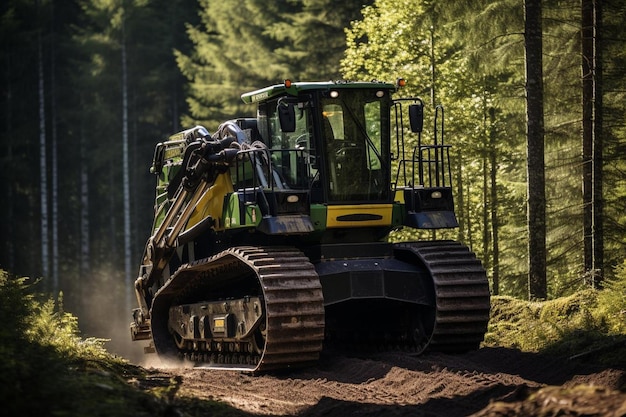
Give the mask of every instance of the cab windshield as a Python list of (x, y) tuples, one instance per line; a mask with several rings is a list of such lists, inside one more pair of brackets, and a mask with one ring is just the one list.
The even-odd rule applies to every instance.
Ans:
[(382, 136), (388, 134), (389, 115), (388, 106), (382, 104), (388, 100), (389, 92), (382, 90), (338, 90), (330, 93), (329, 97), (322, 99), (322, 126), (327, 158), (325, 158), (328, 176), (329, 200), (341, 202), (352, 201), (357, 202), (389, 200), (390, 191), (389, 166), (389, 138)]
[(277, 174), (273, 179), (273, 184), (279, 188), (310, 190), (312, 202), (344, 203), (349, 202), (357, 203), (390, 201), (391, 189), (390, 181), (389, 114), (390, 92), (385, 90), (339, 89), (322, 94), (319, 102), (312, 96), (288, 102), (295, 112), (295, 130), (283, 131), (280, 126), (280, 119), (277, 109), (280, 104), (275, 101), (268, 102), (259, 116), (259, 129), (270, 154), (272, 168)]

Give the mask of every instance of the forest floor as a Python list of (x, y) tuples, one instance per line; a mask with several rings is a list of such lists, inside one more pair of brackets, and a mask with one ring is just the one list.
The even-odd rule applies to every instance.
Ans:
[[(597, 292), (581, 291), (571, 296), (544, 302), (526, 302), (505, 297), (493, 297), (490, 324), (481, 350), (455, 355), (432, 352), (417, 356), (408, 353), (390, 352), (356, 356), (324, 351), (316, 366), (257, 375), (239, 372), (163, 366), (154, 355), (143, 356), (143, 348), (128, 339), (127, 326), (114, 325), (125, 333), (105, 339), (79, 337), (76, 318), (56, 311), (53, 302), (38, 304), (24, 292), (28, 289), (18, 281), (3, 279), (0, 273), (0, 323), (0, 403), (6, 416), (139, 417), (204, 417), (300, 416), (308, 417), (369, 416), (587, 416), (626, 416), (626, 332), (621, 326), (615, 332), (612, 325), (621, 324), (626, 310), (621, 303), (614, 320), (605, 310), (615, 302), (614, 298), (601, 299)], [(124, 343), (134, 345), (134, 352), (120, 353)], [(614, 295), (623, 297), (623, 292), (614, 291)]]
[[(626, 370), (523, 352), (515, 349), (489, 347), (461, 355), (431, 353), (420, 356), (412, 356), (402, 353), (385, 353), (363, 358), (324, 354), (316, 367), (256, 376), (235, 371), (214, 371), (197, 368), (148, 368), (146, 376), (134, 382), (139, 388), (149, 390), (160, 386), (168, 388), (170, 415), (201, 415), (244, 416), (420, 416), (626, 416)], [(215, 402), (227, 406), (216, 411)]]

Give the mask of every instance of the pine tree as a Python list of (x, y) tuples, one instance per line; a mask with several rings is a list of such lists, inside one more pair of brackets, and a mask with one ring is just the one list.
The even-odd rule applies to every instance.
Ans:
[(181, 71), (189, 80), (188, 100), (190, 114), (184, 118), (184, 125), (206, 124), (209, 129), (215, 129), (219, 123), (234, 117), (250, 114), (251, 108), (242, 105), (239, 98), (242, 93), (280, 82), (288, 78), (294, 80), (325, 80), (340, 77), (339, 61), (345, 45), (344, 28), (359, 14), (361, 2), (350, 1), (338, 3), (327, 0), (311, 0), (303, 1), (283, 0), (269, 3), (259, 0), (242, 2), (227, 0), (219, 3), (202, 0), (200, 13), (202, 26), (189, 26), (188, 34), (195, 46), (193, 53), (189, 54), (178, 52), (177, 57)]
[(278, 13), (287, 7), (285, 1), (267, 3), (259, 0), (242, 2), (234, 0), (226, 0), (218, 3), (208, 0), (201, 0), (201, 26), (188, 26), (188, 34), (194, 45), (194, 50), (189, 55), (177, 50), (176, 56), (179, 68), (189, 81), (187, 101), (191, 113), (183, 118), (183, 123), (186, 127), (201, 123), (211, 130), (217, 128), (218, 124), (233, 117), (249, 115), (251, 109), (243, 106), (239, 97), (243, 92), (269, 85), (285, 78), (289, 72), (283, 63), (271, 59), (279, 45), (266, 31), (278, 18)]
[(7, 253), (8, 258), (2, 262), (35, 277), (41, 277), (44, 269), (49, 267), (48, 218), (42, 217), (42, 213), (48, 213), (48, 188), (47, 184), (48, 144), (45, 128), (48, 97), (45, 90), (49, 58), (47, 52), (49, 12), (49, 2), (32, 2), (6, 1), (0, 7), (0, 15), (2, 19), (0, 42), (0, 77), (2, 85), (2, 123), (0, 145), (2, 149), (1, 193), (10, 197), (0, 210), (2, 218), (8, 219), (2, 229), (3, 239), (3, 253)]
[(280, 13), (280, 20), (269, 27), (268, 31), (272, 37), (281, 43), (280, 47), (275, 50), (275, 57), (286, 64), (290, 73), (286, 75), (296, 80), (329, 80), (341, 78), (340, 61), (343, 57), (346, 45), (345, 36), (345, 30), (351, 22), (361, 17), (361, 9), (374, 1), (357, 1), (353, 0), (340, 2), (332, 0), (306, 0), (301, 2), (289, 1), (291, 7)]

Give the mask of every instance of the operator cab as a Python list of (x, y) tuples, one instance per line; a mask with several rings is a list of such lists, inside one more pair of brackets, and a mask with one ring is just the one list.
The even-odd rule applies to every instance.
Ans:
[(297, 189), (307, 187), (310, 191), (312, 203), (344, 204), (348, 203), (390, 203), (392, 199), (390, 169), (389, 109), (391, 101), (389, 85), (382, 85), (378, 88), (345, 88), (343, 84), (329, 84), (328, 88), (322, 89), (316, 85), (309, 91), (300, 86), (305, 91), (296, 96), (284, 95), (258, 103), (258, 129), (263, 142), (268, 146), (274, 168), (279, 171), (286, 187)]
[[(235, 181), (235, 190), (244, 189), (243, 201), (248, 202), (247, 189), (254, 189), (252, 204), (268, 200), (260, 230), (270, 234), (295, 234), (333, 230), (332, 235), (338, 237), (334, 231), (350, 229), (351, 240), (375, 240), (386, 235), (392, 228), (407, 225), (411, 227), (432, 229), (458, 226), (453, 207), (448, 145), (443, 145), (443, 119), (441, 119), (441, 141), (426, 146), (421, 143), (423, 120), (423, 102), (418, 98), (392, 100), (392, 95), (401, 84), (374, 82), (316, 82), (292, 83), (287, 80), (283, 83), (241, 95), (244, 102), (257, 104), (257, 118), (242, 120), (255, 125), (255, 134), (249, 159), (257, 168), (262, 165), (259, 181), (253, 179), (252, 185), (241, 186)], [(405, 141), (404, 116), (408, 119), (413, 138)], [(405, 153), (405, 143), (412, 148), (412, 152)], [(265, 227), (266, 222), (277, 226)], [(300, 225), (293, 229), (291, 223)]]

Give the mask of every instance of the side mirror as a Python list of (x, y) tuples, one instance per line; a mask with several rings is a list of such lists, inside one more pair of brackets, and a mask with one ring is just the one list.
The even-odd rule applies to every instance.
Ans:
[(411, 131), (415, 133), (420, 133), (423, 129), (423, 122), (424, 118), (423, 109), (423, 104), (413, 104), (409, 105), (409, 116)]
[(278, 111), (280, 125), (282, 132), (294, 132), (296, 129), (295, 110), (293, 104), (279, 103), (277, 107), (277, 113)]

